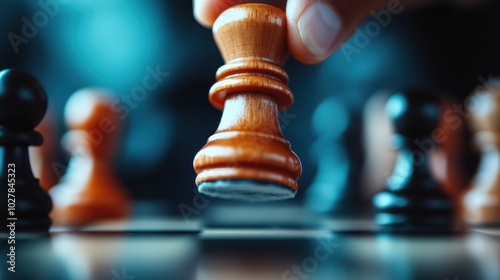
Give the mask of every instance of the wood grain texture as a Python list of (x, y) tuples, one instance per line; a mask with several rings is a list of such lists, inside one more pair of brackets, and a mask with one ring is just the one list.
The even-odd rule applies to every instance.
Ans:
[(288, 55), (286, 44), (286, 19), (284, 11), (269, 5), (259, 4), (244, 4), (228, 9), (218, 18), (213, 27), (214, 37), (226, 64), (217, 71), (217, 81), (210, 90), (209, 100), (216, 108), (223, 109), (222, 119), (214, 135), (209, 138), (207, 142), (194, 159), (194, 168), (197, 173), (196, 183), (223, 180), (251, 180), (278, 184), (297, 191), (297, 180), (302, 172), (299, 158), (292, 151), (289, 143), (283, 136), (278, 123), (278, 111), (288, 107), (294, 102), (291, 90), (287, 87), (288, 75), (281, 67)]

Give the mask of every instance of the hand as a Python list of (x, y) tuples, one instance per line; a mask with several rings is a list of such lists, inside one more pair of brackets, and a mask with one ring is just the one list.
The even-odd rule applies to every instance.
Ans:
[[(305, 63), (318, 63), (328, 58), (331, 54), (342, 42), (348, 38), (355, 28), (371, 11), (388, 2), (387, 0), (275, 0), (270, 0), (266, 1), (260, 1), (286, 9), (288, 24), (288, 44), (291, 54), (297, 59)], [(211, 27), (219, 15), (228, 8), (235, 5), (255, 1), (235, 0), (194, 0), (194, 15), (198, 22), (207, 27)]]

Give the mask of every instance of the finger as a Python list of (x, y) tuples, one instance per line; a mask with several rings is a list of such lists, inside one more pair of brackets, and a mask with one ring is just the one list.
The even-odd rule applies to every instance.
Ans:
[(286, 4), (286, 0), (265, 0), (255, 1), (249, 0), (193, 0), (193, 11), (195, 19), (201, 24), (206, 27), (211, 27), (217, 18), (222, 12), (231, 7), (239, 4), (248, 3), (263, 3), (268, 4), (279, 7), (285, 9)]
[(289, 0), (286, 9), (288, 24), (288, 43), (291, 54), (297, 59), (305, 63), (317, 63), (326, 59), (349, 36), (367, 15), (382, 4), (387, 2), (387, 0), (352, 0), (348, 1), (342, 0)]

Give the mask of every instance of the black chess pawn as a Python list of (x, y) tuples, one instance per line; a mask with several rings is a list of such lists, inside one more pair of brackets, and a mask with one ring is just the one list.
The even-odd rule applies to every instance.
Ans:
[(394, 93), (389, 99), (386, 105), (386, 111), (393, 124), (395, 133), (394, 139), (399, 151), (394, 171), (386, 183), (386, 188), (375, 196), (373, 201), (377, 212), (375, 218), (377, 224), (386, 230), (417, 232), (449, 231), (453, 228), (454, 211), (452, 200), (443, 192), (443, 188), (433, 176), (429, 164), (429, 154), (439, 139), (435, 139), (437, 134), (435, 130), (438, 125), (441, 114), (439, 98), (427, 92), (410, 91)]
[(28, 146), (35, 145), (41, 145), (43, 141), (41, 134), (33, 130), (43, 118), (47, 108), (47, 98), (43, 88), (32, 75), (18, 70), (7, 69), (0, 72), (0, 189), (2, 194), (0, 200), (1, 217), (3, 224), (0, 228), (0, 232), (31, 232), (48, 231), (51, 224), (49, 216), (52, 206), (51, 199), (41, 187), (38, 180), (33, 175), (29, 159)]

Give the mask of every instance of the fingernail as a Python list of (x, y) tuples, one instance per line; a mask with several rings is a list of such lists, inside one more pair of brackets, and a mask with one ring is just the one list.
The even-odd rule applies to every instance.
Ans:
[(308, 6), (301, 16), (298, 22), (298, 26), (301, 38), (305, 45), (312, 54), (319, 57), (323, 57), (327, 55), (332, 47), (335, 40), (341, 28), (341, 21), (335, 10), (329, 4), (318, 2), (319, 3), (314, 3)]

